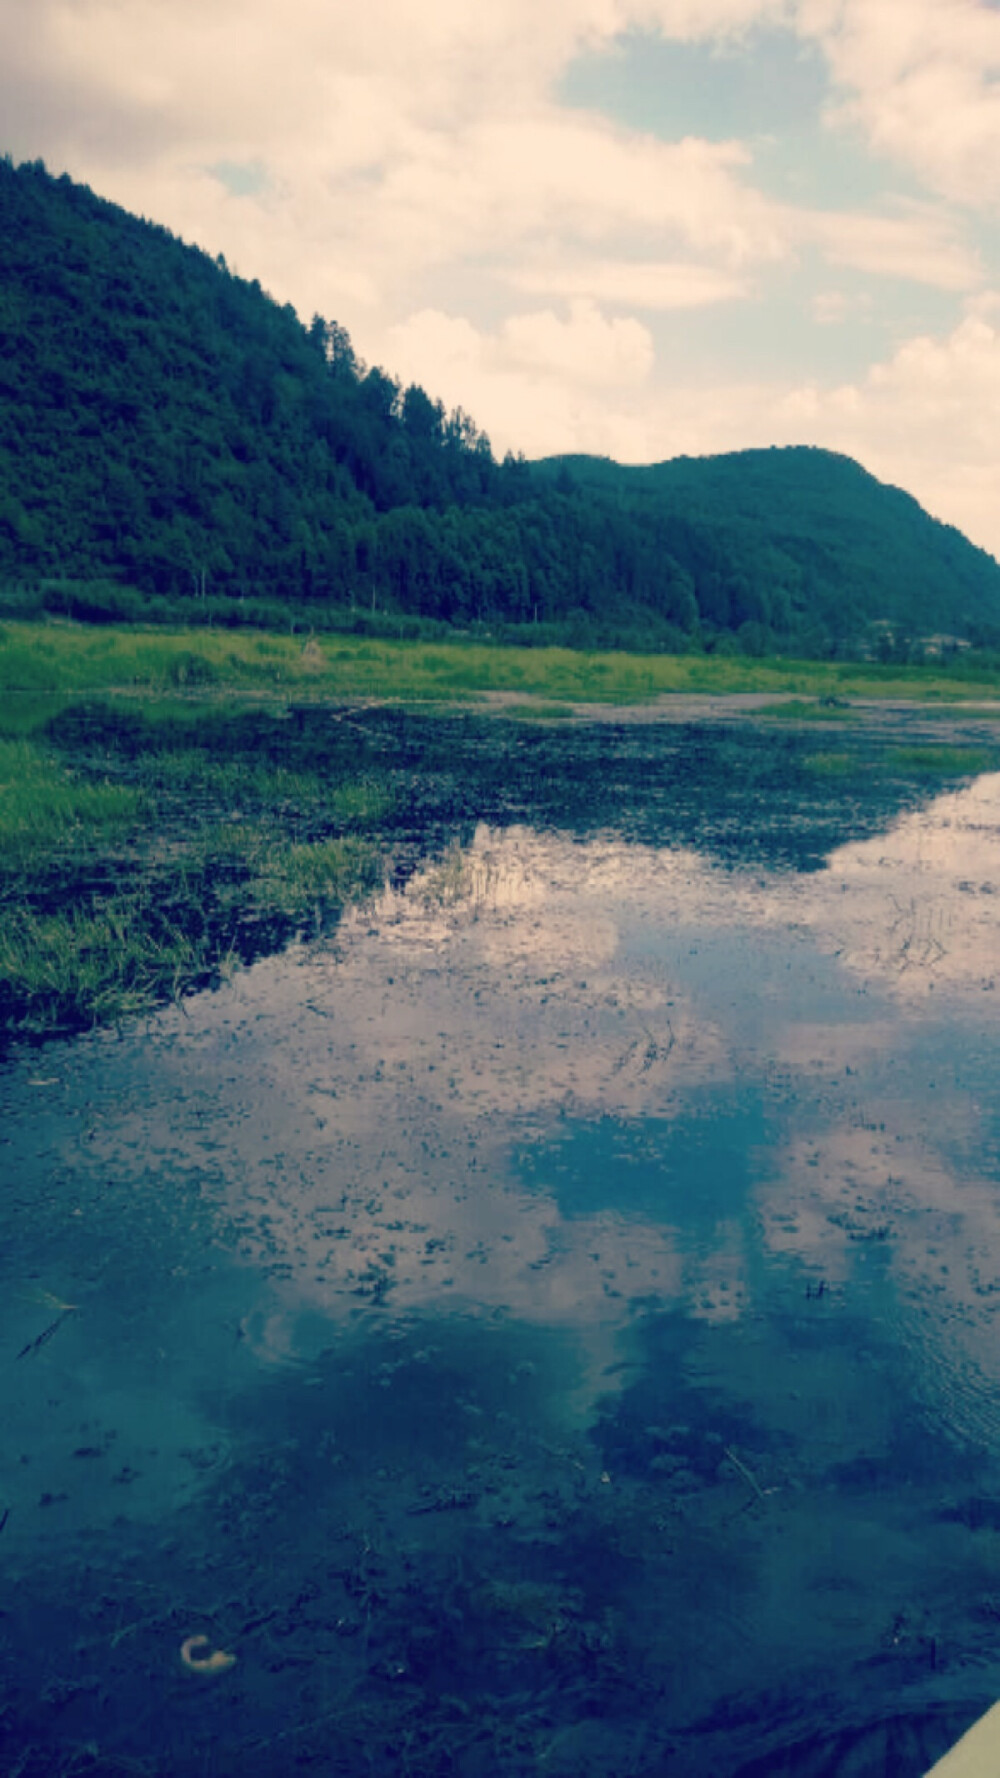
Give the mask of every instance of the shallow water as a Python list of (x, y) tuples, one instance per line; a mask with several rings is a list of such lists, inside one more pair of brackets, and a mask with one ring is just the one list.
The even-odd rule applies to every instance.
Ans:
[[(872, 782), (862, 736), (855, 769), (822, 786), (800, 773), (786, 734), (608, 729), (526, 733), (501, 774), (476, 730), (450, 833), (439, 819), (421, 857), (418, 795), (406, 869), (324, 942), (253, 966), (228, 987), (137, 1027), (19, 1056), (0, 1075), (2, 1425), (0, 1644), (4, 1770), (18, 1773), (345, 1773), (790, 1775), (920, 1773), (1000, 1690), (1000, 1251), (996, 983), (1000, 978), (1000, 775), (940, 795)], [(237, 1660), (213, 1676), (185, 1669), (180, 1646), (198, 1633)]]

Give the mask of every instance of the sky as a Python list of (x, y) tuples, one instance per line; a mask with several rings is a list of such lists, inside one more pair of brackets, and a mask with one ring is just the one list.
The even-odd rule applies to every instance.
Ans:
[(28, 0), (0, 0), (0, 152), (36, 159), (201, 245), (309, 319), (317, 312), (346, 326), (361, 357), (473, 415), (499, 453), (592, 452), (631, 462), (798, 442), (846, 452), (1000, 557), (1000, 0), (420, 0)]

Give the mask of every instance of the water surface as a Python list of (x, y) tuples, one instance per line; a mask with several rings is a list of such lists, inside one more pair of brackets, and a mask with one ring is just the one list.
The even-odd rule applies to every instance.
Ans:
[[(415, 753), (410, 835), (392, 886), (319, 943), (255, 965), (225, 988), (133, 1028), (16, 1056), (0, 1075), (3, 1217), (0, 1662), (5, 1767), (25, 1778), (51, 1773), (638, 1774), (918, 1774), (999, 1691), (1000, 1373), (996, 981), (1000, 978), (1000, 776), (939, 793), (872, 777), (862, 736), (854, 766), (825, 783), (801, 769), (794, 737), (736, 730), (531, 730), (498, 762), (475, 729), (458, 773), (453, 738), (432, 724), (402, 737)], [(212, 1677), (185, 1669), (180, 1646), (199, 1633), (236, 1663)], [(420, 759), (438, 783), (435, 819), (422, 822)]]

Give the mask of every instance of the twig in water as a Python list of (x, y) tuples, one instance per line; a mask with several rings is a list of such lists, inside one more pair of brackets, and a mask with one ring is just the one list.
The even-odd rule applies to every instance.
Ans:
[(749, 1467), (742, 1462), (729, 1447), (724, 1447), (724, 1455), (747, 1483), (753, 1491), (757, 1498), (763, 1502), (768, 1495), (777, 1491), (773, 1488), (765, 1490), (761, 1488)]
[(61, 1325), (75, 1310), (71, 1308), (66, 1308), (36, 1338), (28, 1342), (17, 1354), (17, 1358), (21, 1359), (40, 1350), (53, 1336)]

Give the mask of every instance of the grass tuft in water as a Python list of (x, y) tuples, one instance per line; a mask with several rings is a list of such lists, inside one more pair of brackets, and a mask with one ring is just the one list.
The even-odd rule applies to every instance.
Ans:
[(92, 911), (76, 909), (39, 914), (24, 906), (0, 913), (0, 1030), (36, 1036), (114, 1021), (149, 1009), (170, 995), (177, 997), (204, 977), (207, 965), (196, 940), (179, 928), (154, 917), (143, 897), (119, 897)]
[(69, 1031), (123, 1019), (226, 977), (237, 966), (304, 930), (318, 931), (343, 905), (373, 888), (383, 876), (382, 851), (372, 834), (393, 803), (388, 785), (371, 776), (328, 778), (315, 771), (294, 769), (248, 753), (229, 758), (189, 744), (191, 735), (175, 721), (153, 725), (154, 747), (134, 758), (100, 755), (70, 766), (50, 742), (0, 740), (0, 1040)]

